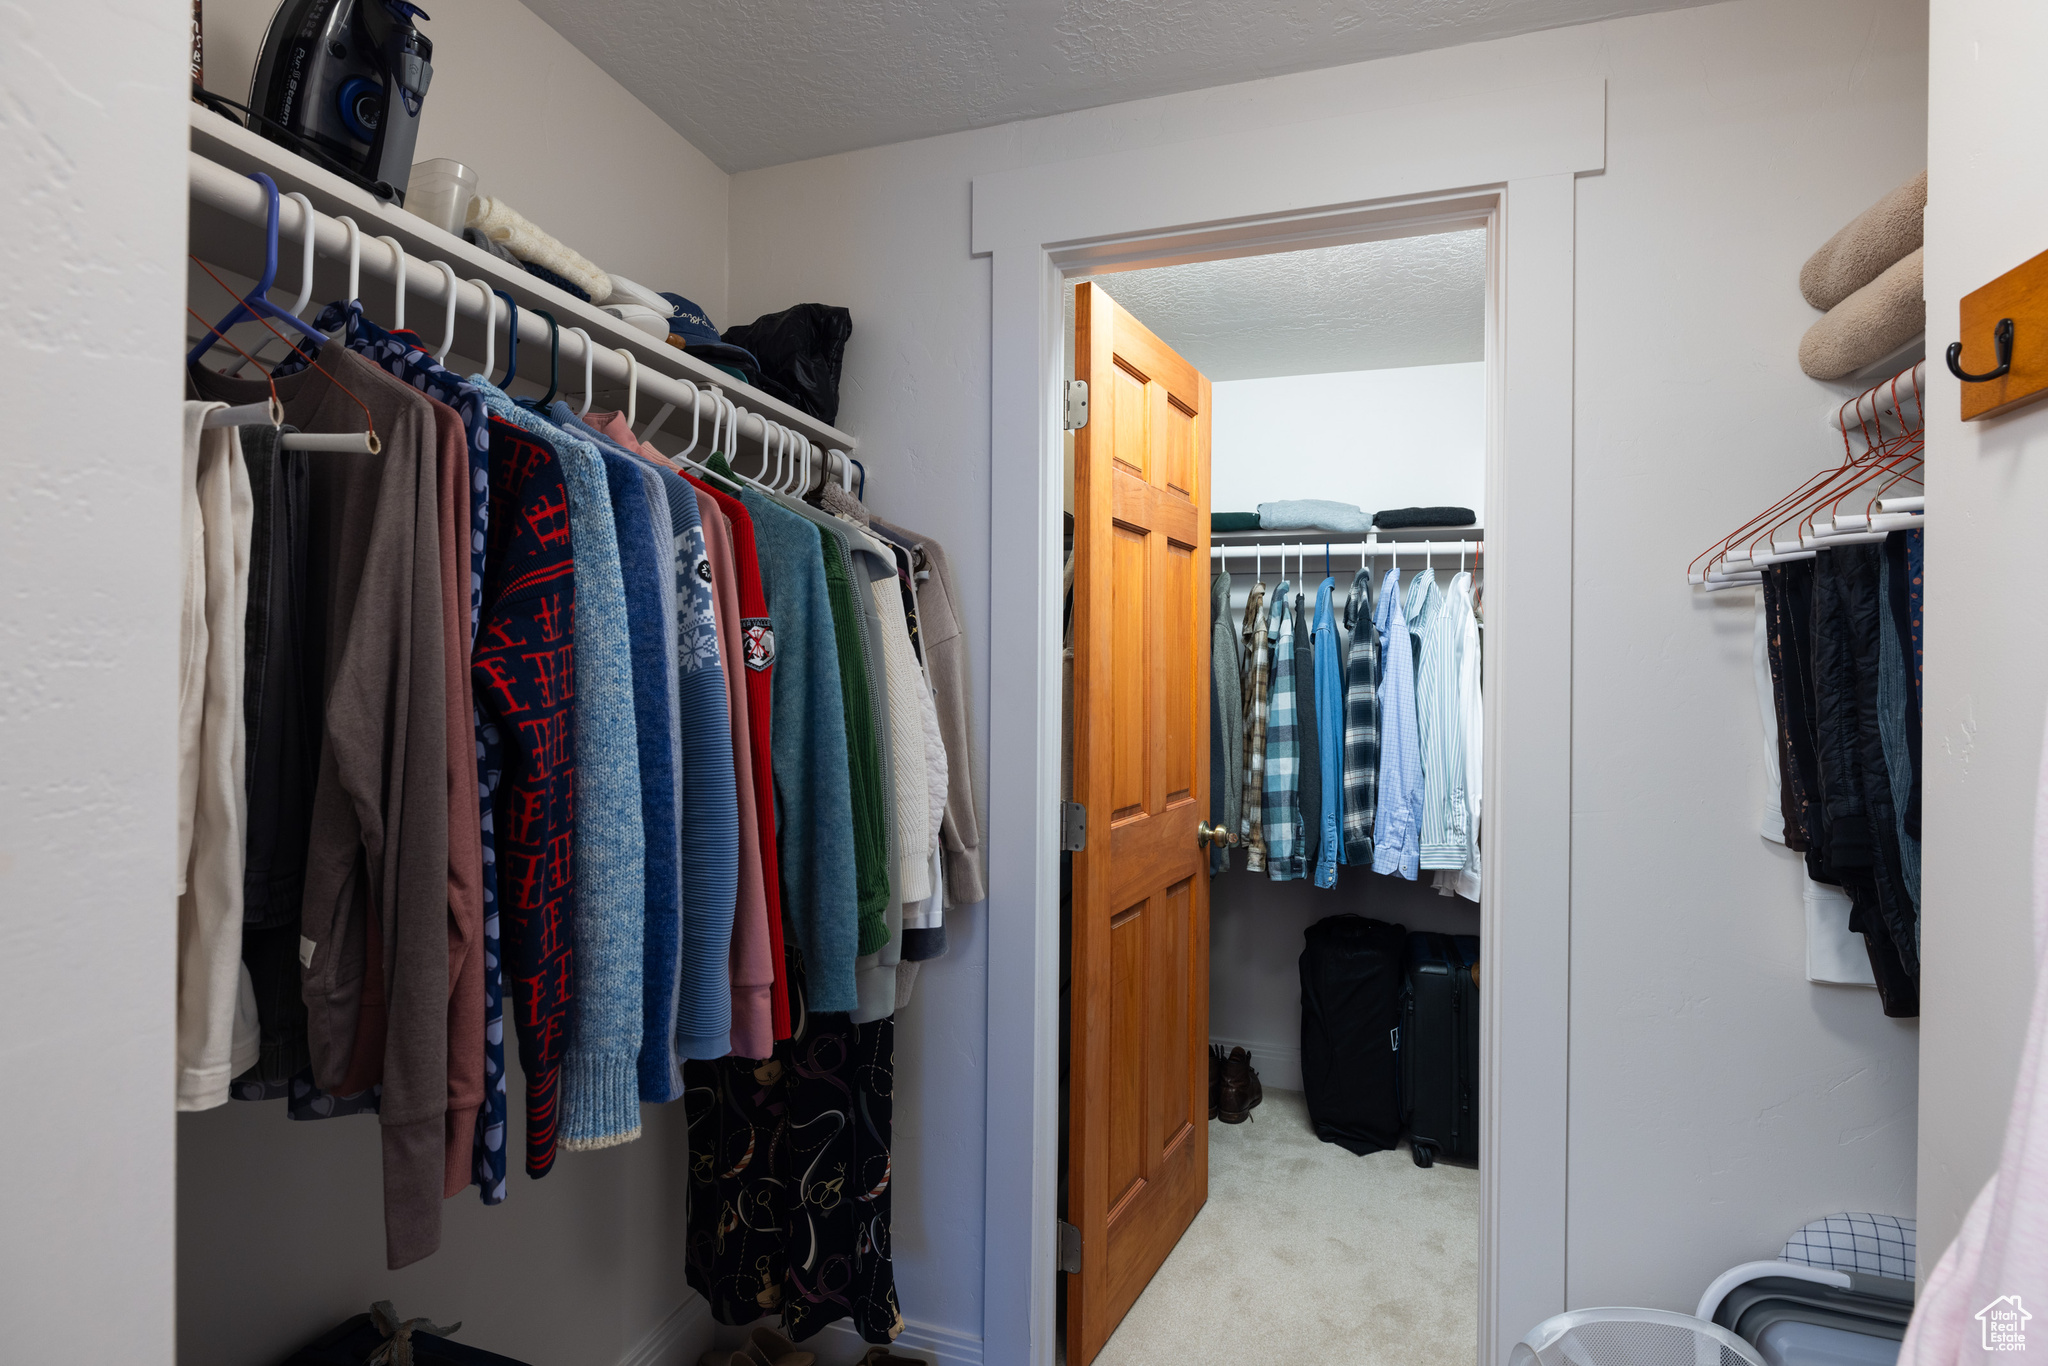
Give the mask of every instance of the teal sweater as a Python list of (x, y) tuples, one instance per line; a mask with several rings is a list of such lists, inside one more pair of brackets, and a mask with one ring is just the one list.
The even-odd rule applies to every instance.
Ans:
[(776, 800), (777, 851), (781, 871), (785, 920), (805, 963), (808, 1008), (821, 1012), (851, 1011), (859, 1005), (853, 968), (857, 946), (857, 893), (846, 710), (820, 530), (751, 487), (742, 496), (754, 525), (775, 650), (771, 748)]

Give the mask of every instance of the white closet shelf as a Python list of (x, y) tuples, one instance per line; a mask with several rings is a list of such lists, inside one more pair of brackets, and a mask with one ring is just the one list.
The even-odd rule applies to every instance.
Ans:
[[(528, 310), (538, 306), (554, 314), (561, 327), (561, 376), (570, 388), (581, 382), (581, 341), (567, 330), (581, 326), (597, 344), (597, 368), (609, 384), (623, 388), (625, 363), (612, 349), (629, 349), (642, 368), (641, 420), (662, 402), (674, 401), (668, 385), (649, 386), (644, 381), (656, 376), (688, 385), (717, 387), (750, 414), (803, 435), (819, 447), (856, 452), (856, 438), (738, 380), (398, 207), (378, 200), (368, 192), (196, 103), (190, 109), (191, 252), (199, 257), (253, 276), (251, 257), (260, 265), (263, 237), (261, 209), (252, 228), (245, 215), (247, 191), (263, 192), (245, 177), (258, 171), (269, 175), (281, 193), (303, 192), (321, 215), (348, 215), (362, 227), (360, 253), (363, 272), (388, 281), (395, 275), (396, 258), (378, 236), (394, 237), (406, 253), (410, 319), (423, 334), (439, 334), (444, 278), (429, 263), (445, 259), (463, 280), (482, 279), (519, 302), (521, 343), (538, 347), (545, 368), (548, 325)], [(295, 270), (300, 242), (297, 206), (287, 199), (281, 206), (279, 264)], [(345, 231), (329, 224), (319, 238), (320, 254), (332, 258)], [(743, 436), (759, 441), (764, 428), (750, 419), (739, 428)], [(461, 298), (463, 315), (481, 319), (484, 309)], [(530, 358), (522, 369), (533, 376)]]
[(1309, 545), (1332, 544), (1355, 545), (1368, 540), (1376, 540), (1382, 543), (1418, 541), (1477, 541), (1484, 538), (1484, 528), (1478, 525), (1449, 527), (1441, 526), (1375, 530), (1365, 533), (1328, 531), (1317, 528), (1244, 532), (1211, 532), (1211, 546)]

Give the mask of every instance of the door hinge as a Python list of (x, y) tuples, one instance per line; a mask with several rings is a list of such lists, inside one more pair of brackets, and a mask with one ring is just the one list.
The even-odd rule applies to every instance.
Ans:
[(1064, 1273), (1079, 1274), (1082, 1269), (1082, 1240), (1080, 1230), (1075, 1226), (1061, 1220), (1057, 1226), (1058, 1240), (1058, 1269)]
[(1068, 430), (1078, 430), (1087, 426), (1089, 414), (1089, 384), (1082, 380), (1068, 380), (1065, 385), (1064, 395), (1065, 405), (1064, 427)]
[(1061, 806), (1061, 847), (1062, 851), (1075, 852), (1085, 850), (1087, 835), (1086, 807), (1077, 802), (1063, 802)]

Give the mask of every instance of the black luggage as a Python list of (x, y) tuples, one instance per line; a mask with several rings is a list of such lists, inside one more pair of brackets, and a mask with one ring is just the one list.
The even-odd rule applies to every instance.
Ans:
[(1301, 987), (1301, 1061), (1305, 1102), (1317, 1137), (1360, 1154), (1397, 1147), (1401, 1126), (1394, 1048), (1401, 1006), (1404, 928), (1354, 915), (1337, 915), (1308, 927), (1299, 964)]
[(1398, 1041), (1403, 1115), (1410, 1137), (1412, 1156), (1417, 1166), (1430, 1167), (1438, 1156), (1472, 1160), (1478, 1153), (1478, 979), (1479, 939), (1418, 931), (1408, 937), (1402, 1022)]

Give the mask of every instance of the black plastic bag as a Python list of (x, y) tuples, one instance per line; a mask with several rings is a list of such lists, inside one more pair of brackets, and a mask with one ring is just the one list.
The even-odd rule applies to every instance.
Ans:
[(838, 393), (844, 349), (853, 329), (848, 308), (808, 303), (758, 318), (753, 323), (726, 329), (721, 340), (751, 352), (761, 366), (758, 388), (828, 424), (837, 422)]
[[(282, 1366), (362, 1366), (388, 1341), (371, 1314), (357, 1314), (286, 1359)], [(414, 1366), (526, 1366), (517, 1360), (415, 1329), (409, 1336)]]

